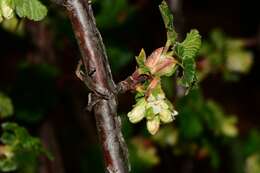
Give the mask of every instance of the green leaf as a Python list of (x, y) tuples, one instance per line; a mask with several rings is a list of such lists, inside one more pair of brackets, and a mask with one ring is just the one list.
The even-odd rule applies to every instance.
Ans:
[(137, 63), (139, 67), (145, 66), (146, 56), (146, 54), (144, 50), (145, 49), (141, 49), (141, 51), (137, 57), (136, 58)]
[(5, 94), (0, 93), (0, 118), (4, 118), (8, 117), (12, 115), (14, 110), (13, 111), (13, 107), (11, 99), (4, 95)]
[(166, 2), (164, 1), (162, 1), (162, 2), (159, 6), (160, 11), (165, 25), (165, 27), (167, 30), (167, 42), (172, 45), (174, 45), (175, 42), (177, 38), (177, 34), (174, 29), (173, 24), (173, 16)]
[(5, 123), (3, 124), (2, 125), (3, 133), (0, 139), (2, 144), (3, 144), (0, 149), (0, 154), (4, 156), (0, 158), (0, 171), (14, 170), (22, 166), (25, 166), (26, 162), (24, 161), (26, 157), (32, 157), (36, 159), (39, 155), (43, 154), (47, 155), (52, 160), (52, 156), (43, 148), (43, 146), (38, 138), (34, 137), (31, 136), (25, 128), (21, 127), (15, 123)]
[(184, 58), (183, 61), (182, 66), (183, 64), (184, 73), (183, 71), (183, 76), (181, 80), (181, 84), (185, 86), (186, 87), (190, 87), (195, 81), (196, 83), (196, 67), (194, 59), (190, 58)]
[(175, 51), (177, 56), (182, 60), (183, 74), (181, 81), (181, 84), (185, 86), (186, 87), (191, 87), (196, 81), (196, 70), (195, 57), (197, 54), (201, 46), (201, 36), (200, 36), (198, 31), (196, 30), (191, 30), (190, 33), (188, 33), (184, 41), (181, 43), (176, 44)]
[(43, 19), (47, 14), (47, 8), (38, 0), (14, 0), (15, 5), (15, 9), (18, 16), (21, 17), (26, 17), (30, 19), (30, 20), (39, 21)]
[(195, 57), (197, 54), (201, 46), (201, 37), (198, 31), (194, 29), (190, 31), (187, 35), (184, 41), (180, 44), (183, 48), (183, 50), (180, 58), (185, 58), (183, 57), (191, 58), (195, 58)]
[(142, 49), (138, 56), (137, 55), (136, 59), (138, 66), (139, 74), (149, 74), (150, 71), (148, 67), (146, 66), (145, 65), (146, 58), (146, 54), (144, 50), (145, 49)]

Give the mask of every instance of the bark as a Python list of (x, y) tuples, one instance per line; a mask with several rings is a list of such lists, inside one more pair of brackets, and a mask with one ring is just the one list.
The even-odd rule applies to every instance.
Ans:
[(106, 168), (109, 173), (128, 173), (128, 159), (127, 148), (121, 132), (120, 121), (117, 115), (117, 87), (113, 81), (104, 45), (103, 44), (101, 36), (96, 26), (91, 7), (91, 4), (86, 2), (85, 0), (66, 0), (63, 4), (65, 7), (73, 27), (74, 32), (81, 52), (81, 60), (84, 67), (84, 74), (79, 71), (77, 73), (91, 91), (89, 98), (89, 103), (88, 107), (93, 109), (95, 115), (96, 123), (103, 151)]

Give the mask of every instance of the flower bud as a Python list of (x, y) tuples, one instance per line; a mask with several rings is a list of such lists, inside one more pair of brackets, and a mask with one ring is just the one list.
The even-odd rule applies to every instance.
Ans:
[(152, 119), (147, 121), (147, 128), (150, 134), (151, 133), (153, 135), (159, 130), (160, 124), (160, 120), (159, 116), (156, 116)]
[(159, 76), (170, 76), (174, 73), (176, 64), (177, 64), (177, 61), (172, 57), (163, 57), (163, 58), (151, 71), (151, 73), (156, 75)]
[(229, 137), (233, 137), (237, 136), (238, 132), (238, 130), (235, 124), (237, 121), (238, 120), (234, 117), (228, 117), (222, 124), (221, 129), (223, 134)]
[(163, 109), (160, 113), (160, 120), (164, 123), (169, 123), (173, 121), (172, 111), (171, 113), (171, 111), (167, 109)]
[(140, 99), (134, 107), (131, 112), (127, 113), (129, 114), (127, 115), (130, 121), (130, 122), (135, 123), (139, 122), (140, 121), (144, 118), (145, 114), (146, 106), (146, 102), (144, 98), (143, 98), (141, 99)]
[(14, 15), (13, 7), (12, 2), (12, 0), (1, 0), (1, 4), (0, 5), (2, 13), (2, 16), (7, 19), (9, 19), (13, 17)]
[(169, 110), (164, 110), (160, 112), (160, 118), (163, 123), (169, 123), (173, 121), (174, 119), (175, 121), (175, 116), (178, 115), (178, 112), (174, 110), (173, 111), (173, 112), (168, 109)]
[(163, 48), (158, 48), (150, 55), (145, 64), (148, 68), (149, 67), (151, 74), (159, 76), (169, 76), (175, 71), (175, 67), (177, 63), (177, 59), (176, 61), (173, 57), (163, 54), (162, 55)]

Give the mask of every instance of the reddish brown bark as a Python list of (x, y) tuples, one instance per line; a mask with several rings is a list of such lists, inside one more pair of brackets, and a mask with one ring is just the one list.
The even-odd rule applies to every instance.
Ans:
[(84, 0), (65, 0), (64, 5), (71, 21), (76, 38), (82, 55), (81, 59), (85, 69), (82, 79), (86, 85), (91, 91), (89, 98), (89, 105), (94, 111), (97, 127), (102, 145), (102, 146), (106, 168), (109, 173), (128, 173), (128, 166), (127, 149), (121, 131), (120, 122), (117, 116), (117, 87), (113, 81), (105, 49), (99, 32), (96, 26), (90, 3)]

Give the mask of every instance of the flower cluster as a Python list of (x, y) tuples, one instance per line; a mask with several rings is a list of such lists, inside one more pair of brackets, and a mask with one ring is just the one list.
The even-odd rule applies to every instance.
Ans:
[(187, 93), (195, 84), (197, 80), (196, 73), (196, 67), (195, 58), (201, 46), (201, 37), (198, 31), (194, 29), (187, 33), (186, 38), (181, 42), (177, 42), (177, 34), (174, 29), (173, 24), (173, 17), (167, 4), (164, 0), (159, 7), (167, 32), (167, 40), (165, 46), (157, 49), (147, 58), (143, 48), (136, 60), (138, 65), (137, 69), (130, 78), (132, 81), (129, 88), (133, 89), (137, 92), (136, 97), (136, 104), (131, 112), (128, 113), (129, 120), (133, 123), (137, 123), (146, 117), (147, 123), (147, 129), (151, 134), (155, 134), (158, 130), (161, 122), (166, 123), (172, 122), (177, 114), (172, 104), (166, 98), (161, 86), (161, 77), (166, 76), (171, 76), (179, 68), (181, 72), (177, 77), (177, 83), (185, 87)]
[(177, 112), (174, 108), (171, 102), (166, 98), (164, 93), (162, 89), (161, 90), (161, 85), (159, 82), (147, 98), (143, 97), (139, 98), (136, 104), (132, 110), (132, 111), (128, 113), (128, 117), (130, 121), (130, 122), (135, 123), (139, 122), (144, 118), (146, 118), (147, 122), (147, 127), (148, 131), (152, 134), (155, 134), (159, 129), (161, 121), (163, 123), (169, 123), (173, 121), (178, 113)]
[(174, 108), (171, 102), (167, 99), (163, 90), (162, 89), (160, 79), (161, 76), (168, 76), (172, 74), (175, 70), (177, 62), (174, 58), (169, 55), (163, 53), (163, 48), (159, 48), (152, 53), (147, 59), (144, 51), (142, 50), (140, 54), (137, 58), (138, 66), (139, 66), (138, 70), (139, 74), (145, 74), (150, 76), (149, 80), (136, 86), (135, 90), (137, 91), (137, 102), (134, 106), (132, 110), (128, 114), (129, 121), (133, 123), (139, 123), (142, 119), (146, 118), (147, 122), (147, 128), (150, 133), (154, 135), (159, 129), (161, 123), (169, 123), (173, 121), (178, 113)]

